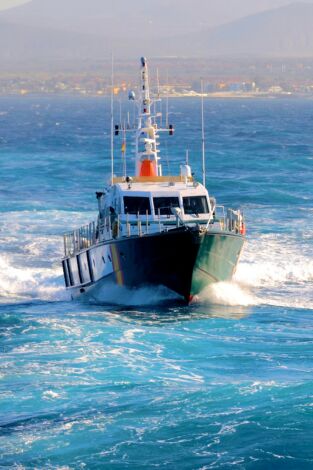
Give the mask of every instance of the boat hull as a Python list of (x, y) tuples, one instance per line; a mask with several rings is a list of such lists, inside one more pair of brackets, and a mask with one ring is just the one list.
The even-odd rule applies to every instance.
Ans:
[[(105, 289), (112, 283), (130, 288), (136, 288), (146, 286), (164, 286), (183, 297), (188, 301), (208, 285), (216, 282), (230, 280), (234, 273), (244, 242), (244, 237), (230, 232), (206, 231), (196, 227), (192, 228), (182, 227), (164, 232), (142, 236), (126, 237), (92, 247), (68, 259), (63, 260), (63, 266), (66, 284), (75, 296), (79, 294), (93, 295), (100, 289)], [(70, 272), (75, 266), (75, 256), (78, 267), (76, 275)]]
[(206, 232), (203, 236), (200, 236), (200, 243), (193, 270), (190, 295), (194, 296), (201, 292), (207, 286), (213, 283), (231, 280), (235, 272), (240, 255), (243, 247), (244, 241), (244, 237), (234, 234), (225, 232), (217, 233)]

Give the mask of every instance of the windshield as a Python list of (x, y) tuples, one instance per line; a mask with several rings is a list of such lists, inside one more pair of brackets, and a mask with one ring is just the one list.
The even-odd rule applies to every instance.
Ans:
[(184, 211), (186, 215), (189, 214), (205, 214), (209, 212), (207, 199), (206, 196), (194, 196), (190, 197), (184, 197), (183, 199)]
[(155, 214), (158, 215), (172, 215), (172, 213), (171, 209), (175, 207), (179, 207), (179, 201), (178, 197), (155, 197), (153, 198)]
[(144, 197), (126, 196), (122, 199), (124, 199), (124, 213), (127, 214), (138, 214), (142, 215), (151, 214), (150, 201), (148, 197)]

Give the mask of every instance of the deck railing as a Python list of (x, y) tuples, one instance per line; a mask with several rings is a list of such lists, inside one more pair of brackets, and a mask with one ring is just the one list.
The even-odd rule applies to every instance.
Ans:
[(239, 210), (235, 210), (228, 208), (226, 211), (224, 206), (218, 205), (215, 208), (213, 223), (218, 223), (220, 227), (220, 230), (225, 231), (243, 234), (245, 230), (245, 226), (243, 213)]
[(79, 251), (83, 249), (88, 248), (96, 243), (97, 236), (96, 231), (96, 222), (94, 221), (78, 229), (68, 233), (64, 234), (64, 250), (65, 256), (70, 256)]
[(147, 235), (151, 233), (163, 232), (179, 226), (194, 224), (200, 225), (203, 229), (208, 231), (217, 230), (224, 232), (230, 232), (238, 234), (245, 234), (243, 213), (230, 209), (226, 210), (224, 206), (216, 206), (214, 212), (213, 217), (209, 221), (205, 220), (184, 221), (180, 216), (175, 217), (161, 216), (159, 214), (153, 219), (147, 215), (140, 217), (138, 213), (136, 218), (131, 220), (128, 214), (125, 216), (117, 216), (114, 220), (109, 216), (104, 218), (99, 228), (95, 221), (78, 229), (64, 235), (64, 250), (65, 256), (70, 256), (84, 249), (86, 249), (96, 244), (100, 234), (100, 240), (118, 239), (122, 237), (141, 236)]

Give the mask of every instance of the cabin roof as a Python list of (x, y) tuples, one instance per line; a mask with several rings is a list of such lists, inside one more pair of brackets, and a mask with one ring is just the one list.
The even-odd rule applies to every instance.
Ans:
[(169, 197), (172, 195), (174, 197), (180, 194), (184, 195), (207, 195), (207, 191), (202, 184), (196, 184), (181, 182), (170, 182), (133, 182), (129, 185), (128, 183), (119, 183), (115, 186), (125, 195), (130, 195), (133, 193), (138, 193), (150, 195), (160, 196)]
[[(134, 183), (155, 183), (168, 182), (166, 183), (173, 182), (173, 183), (180, 182), (185, 182), (186, 177), (182, 176), (167, 175), (165, 176), (140, 176), (130, 177), (130, 180)], [(126, 182), (126, 178), (124, 177), (114, 177), (113, 180), (113, 184), (121, 183)], [(187, 177), (187, 181), (190, 182), (194, 182), (193, 177)]]

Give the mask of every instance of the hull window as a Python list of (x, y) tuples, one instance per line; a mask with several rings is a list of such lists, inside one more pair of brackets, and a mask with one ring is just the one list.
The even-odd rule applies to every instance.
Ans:
[(69, 282), (70, 286), (74, 286), (74, 281), (72, 272), (70, 263), (70, 259), (69, 258), (66, 260), (67, 264), (69, 278)]
[(94, 282), (94, 276), (92, 264), (91, 259), (91, 255), (90, 251), (87, 251), (87, 259), (89, 271), (90, 278), (91, 282)]
[(90, 276), (87, 258), (87, 253), (85, 252), (81, 253), (77, 256), (77, 262), (79, 270), (80, 276), (81, 284), (83, 284), (87, 283), (91, 281)]
[(84, 283), (83, 275), (81, 265), (80, 258), (81, 257), (77, 256), (77, 260), (78, 272), (81, 285), (82, 284)]
[(70, 285), (70, 281), (68, 271), (67, 264), (66, 260), (63, 260), (62, 263), (64, 275), (65, 283), (66, 287), (69, 287)]

